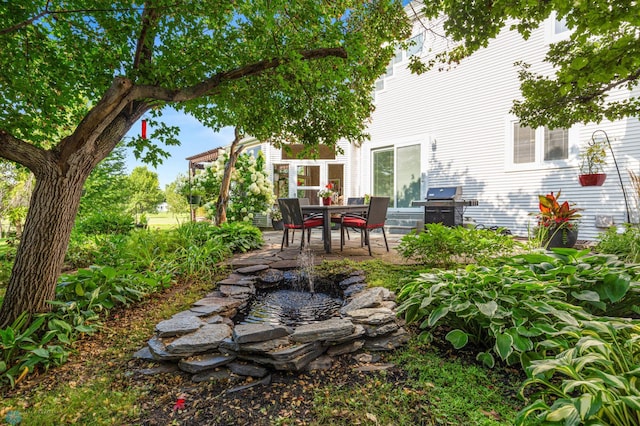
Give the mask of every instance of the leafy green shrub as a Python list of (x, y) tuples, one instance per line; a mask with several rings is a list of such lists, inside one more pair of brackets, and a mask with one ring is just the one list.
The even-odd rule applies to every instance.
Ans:
[(617, 233), (617, 227), (611, 227), (604, 233), (600, 235), (598, 244), (595, 249), (601, 253), (613, 254), (626, 261), (634, 263), (640, 262), (640, 229), (636, 226), (630, 224), (626, 224), (624, 233)]
[(12, 325), (0, 330), (0, 377), (0, 381), (9, 382), (12, 387), (23, 378), (38, 365), (46, 370), (52, 365), (59, 365), (66, 362), (70, 351), (57, 344), (49, 344), (56, 335), (55, 332), (42, 333), (43, 326), (51, 314), (38, 315), (33, 322), (29, 323), (30, 317), (24, 312)]
[(559, 330), (558, 325), (568, 324), (577, 325), (579, 319), (588, 318), (588, 313), (576, 306), (563, 302), (555, 283), (536, 280), (534, 272), (526, 268), (506, 265), (499, 267), (488, 267), (469, 265), (466, 269), (453, 272), (443, 271), (424, 273), (403, 288), (398, 297), (402, 302), (399, 309), (408, 323), (420, 322), (421, 338), (429, 340), (433, 337), (431, 330), (443, 324), (452, 329), (445, 336), (457, 350), (470, 343), (480, 350), (476, 358), (491, 368), (495, 363), (494, 353), (509, 363), (521, 361), (527, 363), (527, 352), (532, 351), (536, 342)]
[(530, 424), (530, 417), (536, 417), (540, 421), (572, 426), (581, 424), (640, 425), (640, 387), (638, 381), (640, 374), (640, 324), (607, 319), (606, 321), (585, 321), (582, 328), (571, 326), (565, 327), (549, 339), (539, 344), (542, 349), (560, 352), (556, 356), (534, 361), (526, 370), (528, 378), (523, 385), (521, 393), (528, 388), (532, 388), (535, 397), (540, 397), (522, 410), (516, 419), (516, 425)]
[(594, 313), (615, 314), (631, 314), (640, 294), (639, 284), (628, 274), (635, 270), (627, 267), (614, 256), (590, 255), (587, 250), (556, 249), (551, 253), (534, 253), (515, 256), (504, 260), (508, 263), (498, 267), (467, 266), (465, 270), (424, 273), (403, 287), (399, 294), (400, 309), (408, 323), (421, 321), (422, 338), (431, 339), (431, 329), (443, 324), (451, 328), (446, 337), (458, 350), (470, 342), (482, 350), (477, 358), (489, 366), (495, 364), (494, 353), (507, 362), (520, 361), (527, 365), (535, 343), (546, 338), (564, 325), (578, 326), (580, 320), (591, 319)]
[(96, 259), (96, 254), (98, 251), (98, 246), (95, 237), (80, 232), (79, 233), (75, 227), (72, 233), (67, 251), (65, 255), (65, 266), (69, 269), (75, 269), (84, 268), (94, 263)]
[(264, 242), (261, 231), (253, 225), (241, 222), (228, 222), (219, 226), (210, 228), (210, 237), (219, 239), (223, 245), (228, 247), (232, 253), (244, 252), (262, 247)]
[(120, 212), (115, 212), (101, 211), (99, 212), (93, 212), (81, 218), (75, 225), (77, 232), (88, 234), (125, 234), (131, 231), (134, 226), (134, 218), (128, 214)]
[(447, 227), (441, 224), (427, 224), (425, 232), (405, 235), (398, 246), (398, 252), (402, 257), (415, 260), (422, 264), (447, 268), (459, 263), (469, 263), (473, 261), (480, 263), (488, 263), (495, 257), (511, 253), (516, 243), (511, 236), (487, 229), (474, 229), (463, 227)]

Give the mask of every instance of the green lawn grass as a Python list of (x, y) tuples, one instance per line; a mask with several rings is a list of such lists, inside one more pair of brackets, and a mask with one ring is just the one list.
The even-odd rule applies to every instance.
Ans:
[(167, 212), (161, 212), (163, 213), (147, 214), (148, 224), (149, 228), (154, 229), (168, 229), (176, 227), (190, 220), (188, 213), (178, 214), (171, 213)]

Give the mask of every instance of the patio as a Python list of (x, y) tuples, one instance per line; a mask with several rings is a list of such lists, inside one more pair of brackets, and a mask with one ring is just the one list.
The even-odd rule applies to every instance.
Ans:
[[(360, 235), (356, 232), (351, 232), (351, 239), (346, 241), (343, 252), (339, 250), (340, 244), (340, 233), (335, 230), (331, 232), (333, 251), (329, 254), (325, 252), (324, 246), (321, 236), (322, 230), (312, 230), (310, 245), (305, 244), (313, 255), (315, 264), (319, 264), (326, 260), (336, 260), (347, 259), (357, 262), (371, 260), (382, 260), (386, 262), (399, 264), (408, 262), (399, 255), (395, 249), (403, 235), (386, 233), (390, 251), (386, 251), (383, 237), (381, 232), (375, 231), (371, 233), (370, 239), (373, 256), (369, 256), (366, 246), (360, 248)], [(275, 267), (284, 268), (287, 264), (292, 268), (299, 267), (300, 245), (300, 232), (295, 232), (295, 241), (282, 251), (280, 249), (282, 238), (282, 231), (267, 230), (263, 232), (264, 244), (262, 249), (234, 256), (226, 262), (234, 267), (249, 266), (261, 264), (269, 264)]]

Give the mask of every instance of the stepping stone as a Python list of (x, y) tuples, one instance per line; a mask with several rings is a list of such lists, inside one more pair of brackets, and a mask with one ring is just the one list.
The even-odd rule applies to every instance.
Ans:
[(246, 275), (255, 273), (269, 269), (268, 265), (261, 264), (263, 265), (257, 265), (249, 266), (237, 269), (235, 272)]

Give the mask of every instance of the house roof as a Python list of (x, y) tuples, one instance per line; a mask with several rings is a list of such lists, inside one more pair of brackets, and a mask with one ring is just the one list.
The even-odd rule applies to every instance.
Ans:
[(216, 148), (185, 158), (191, 163), (197, 163), (214, 161), (217, 159), (220, 148)]

